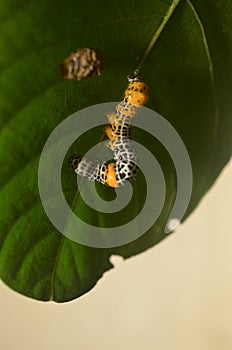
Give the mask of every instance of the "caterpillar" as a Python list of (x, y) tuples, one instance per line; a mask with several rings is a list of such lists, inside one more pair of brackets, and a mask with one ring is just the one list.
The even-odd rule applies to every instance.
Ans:
[(109, 139), (108, 146), (114, 153), (114, 158), (115, 162), (105, 162), (99, 163), (77, 155), (72, 156), (69, 163), (70, 167), (78, 174), (83, 177), (87, 178), (92, 181), (97, 181), (114, 188), (124, 185), (128, 181), (135, 180), (138, 169), (138, 158), (131, 140), (131, 122), (136, 115), (139, 108), (147, 103), (148, 99), (148, 85), (139, 77), (135, 77), (130, 75), (127, 77), (128, 81), (128, 85), (125, 91), (123, 100), (116, 106), (115, 111), (106, 114), (109, 124), (103, 129)]

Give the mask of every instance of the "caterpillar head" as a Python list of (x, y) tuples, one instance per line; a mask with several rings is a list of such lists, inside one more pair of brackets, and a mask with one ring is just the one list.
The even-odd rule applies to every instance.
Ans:
[(127, 79), (129, 83), (136, 82), (142, 82), (143, 80), (143, 78), (138, 76), (136, 76), (132, 74), (128, 75), (127, 74)]
[(148, 87), (146, 83), (139, 77), (128, 76), (128, 81), (129, 83), (127, 88), (125, 92), (125, 100), (133, 105), (140, 106), (142, 106), (146, 104), (148, 100)]
[(77, 155), (73, 155), (70, 159), (69, 161), (69, 165), (75, 172), (78, 168), (78, 164), (79, 165), (82, 159), (82, 157)]

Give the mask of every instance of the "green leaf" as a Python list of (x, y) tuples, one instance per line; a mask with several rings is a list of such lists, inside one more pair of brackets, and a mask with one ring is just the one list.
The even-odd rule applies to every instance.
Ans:
[[(192, 197), (185, 217), (190, 214), (213, 183), (231, 155), (231, 121), (232, 101), (231, 97), (232, 67), (232, 3), (226, 0), (142, 1), (125, 2), (120, 0), (114, 1), (66, 1), (42, 0), (38, 3), (12, 0), (2, 0), (0, 11), (0, 162), (0, 272), (2, 280), (16, 291), (36, 299), (62, 302), (74, 299), (91, 289), (104, 272), (113, 267), (109, 261), (111, 254), (118, 254), (126, 258), (148, 249), (167, 236), (163, 230), (176, 196), (176, 174), (171, 160), (163, 146), (145, 133), (133, 128), (133, 138), (150, 149), (156, 157), (164, 172), (167, 188), (165, 205), (158, 220), (148, 232), (138, 239), (126, 245), (108, 249), (92, 248), (78, 244), (62, 235), (47, 218), (41, 203), (38, 188), (38, 168), (41, 151), (47, 139), (55, 127), (71, 114), (90, 105), (119, 100), (126, 86), (125, 77), (134, 70), (153, 36), (164, 22), (162, 33), (156, 39), (155, 45), (141, 67), (141, 73), (145, 76), (150, 92), (149, 107), (157, 111), (173, 125), (184, 141), (192, 162), (194, 183)], [(76, 81), (64, 81), (60, 75), (59, 66), (62, 60), (78, 47), (94, 47), (100, 50), (104, 63), (103, 75)], [(106, 227), (126, 220), (122, 213), (115, 215), (99, 213), (86, 206), (79, 196), (74, 209), (78, 215), (91, 223)], [(76, 179), (64, 160), (62, 175), (63, 191), (69, 204), (73, 204), (76, 188)], [(81, 137), (68, 152), (67, 157), (75, 150), (82, 154), (101, 137), (102, 131), (100, 127)], [(128, 219), (134, 216), (144, 203), (144, 180), (141, 174), (134, 184), (135, 197), (128, 209)], [(112, 189), (97, 185), (97, 191), (103, 199), (112, 200), (115, 194)], [(162, 22), (173, 4), (177, 5), (168, 21)]]

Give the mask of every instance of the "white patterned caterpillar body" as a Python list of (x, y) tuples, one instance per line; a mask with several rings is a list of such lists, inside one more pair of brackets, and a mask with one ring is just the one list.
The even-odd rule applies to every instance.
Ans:
[(105, 185), (112, 187), (118, 187), (125, 184), (125, 181), (130, 181), (135, 179), (138, 170), (138, 166), (134, 162), (126, 160), (121, 160), (114, 162), (110, 163), (106, 162), (101, 163), (97, 163), (84, 157), (83, 158), (79, 156), (75, 155), (70, 158), (70, 167), (79, 175), (86, 178), (91, 181), (97, 181)]
[(136, 115), (139, 108), (147, 103), (148, 99), (148, 88), (145, 82), (139, 77), (128, 76), (128, 86), (125, 92), (124, 98), (116, 107), (114, 112), (109, 113), (106, 115), (110, 124), (103, 129), (109, 139), (108, 147), (114, 152), (114, 158), (115, 162), (107, 163), (109, 162), (97, 163), (92, 161), (78, 156), (73, 156), (70, 160), (70, 166), (76, 173), (92, 181), (98, 181), (105, 185), (112, 187), (118, 187), (124, 185), (127, 181), (131, 181), (135, 179), (138, 171), (138, 157), (131, 140), (131, 122)]

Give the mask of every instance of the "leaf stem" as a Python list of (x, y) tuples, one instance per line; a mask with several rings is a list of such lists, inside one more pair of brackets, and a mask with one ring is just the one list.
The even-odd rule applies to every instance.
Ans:
[(135, 76), (137, 76), (149, 54), (159, 37), (175, 10), (180, 1), (181, 0), (173, 0), (173, 1), (166, 14), (164, 17), (164, 18), (156, 32), (155, 32), (140, 61), (136, 69), (133, 74)]

